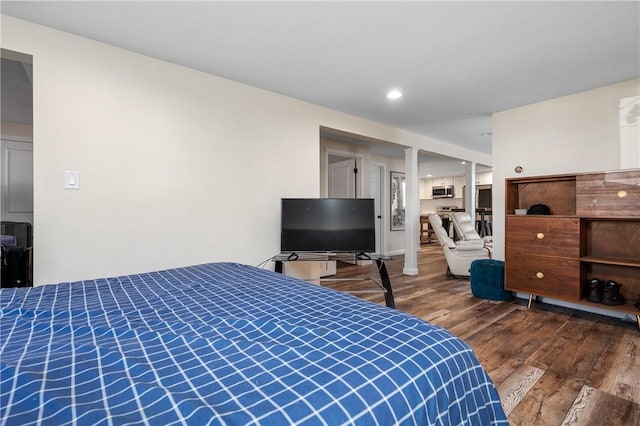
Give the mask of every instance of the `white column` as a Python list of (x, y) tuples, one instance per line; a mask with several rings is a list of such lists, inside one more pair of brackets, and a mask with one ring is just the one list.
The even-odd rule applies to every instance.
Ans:
[(405, 180), (406, 184), (405, 203), (405, 252), (403, 274), (408, 275), (417, 275), (419, 271), (417, 267), (417, 252), (419, 244), (418, 240), (420, 207), (419, 196), (418, 157), (418, 148), (407, 148), (405, 151)]
[(476, 162), (467, 162), (465, 168), (465, 211), (469, 214), (471, 218), (475, 224), (476, 206)]

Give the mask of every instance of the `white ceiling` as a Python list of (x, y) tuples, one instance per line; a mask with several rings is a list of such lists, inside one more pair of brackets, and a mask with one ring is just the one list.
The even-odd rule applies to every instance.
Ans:
[[(344, 112), (485, 153), (491, 153), (491, 138), (480, 134), (491, 131), (491, 113), (594, 88), (640, 76), (640, 1), (502, 2), (416, 2), (321, 2), (117, 1), (25, 2), (1, 1), (2, 13), (62, 30)], [(400, 88), (405, 94), (399, 101), (387, 101), (384, 93), (391, 88)]]

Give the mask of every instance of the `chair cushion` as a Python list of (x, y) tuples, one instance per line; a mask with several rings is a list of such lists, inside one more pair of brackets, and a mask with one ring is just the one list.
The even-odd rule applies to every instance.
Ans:
[(480, 239), (479, 235), (475, 229), (475, 225), (469, 214), (465, 212), (457, 212), (452, 215), (454, 225), (458, 234), (460, 234), (460, 238), (465, 240), (469, 240)]

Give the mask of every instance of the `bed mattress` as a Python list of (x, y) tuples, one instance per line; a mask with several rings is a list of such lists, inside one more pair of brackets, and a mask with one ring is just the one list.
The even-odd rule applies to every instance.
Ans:
[(114, 424), (189, 425), (224, 424), (245, 425), (326, 424), (390, 425), (395, 424), (472, 425), (507, 424), (495, 387), (467, 344), (445, 330), (397, 310), (262, 269), (234, 263), (213, 263), (148, 273), (31, 288), (8, 288), (0, 290), (0, 424)]

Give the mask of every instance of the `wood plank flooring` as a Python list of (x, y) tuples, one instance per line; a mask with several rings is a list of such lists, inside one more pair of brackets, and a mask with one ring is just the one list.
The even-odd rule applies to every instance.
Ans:
[[(397, 308), (447, 329), (464, 340), (470, 345), (496, 385), (511, 425), (640, 425), (640, 333), (636, 323), (535, 302), (530, 310), (526, 308), (526, 301), (520, 299), (509, 302), (500, 302), (478, 299), (471, 294), (468, 279), (446, 279), (446, 262), (440, 248), (434, 245), (422, 247), (418, 255), (419, 276), (402, 276), (403, 260), (402, 255), (387, 263)], [(337, 277), (375, 276), (375, 265), (358, 266), (339, 263)], [(348, 282), (324, 282), (323, 285), (340, 290), (375, 288), (375, 284), (356, 284)], [(383, 294), (362, 293), (356, 295), (376, 303), (384, 304)]]

